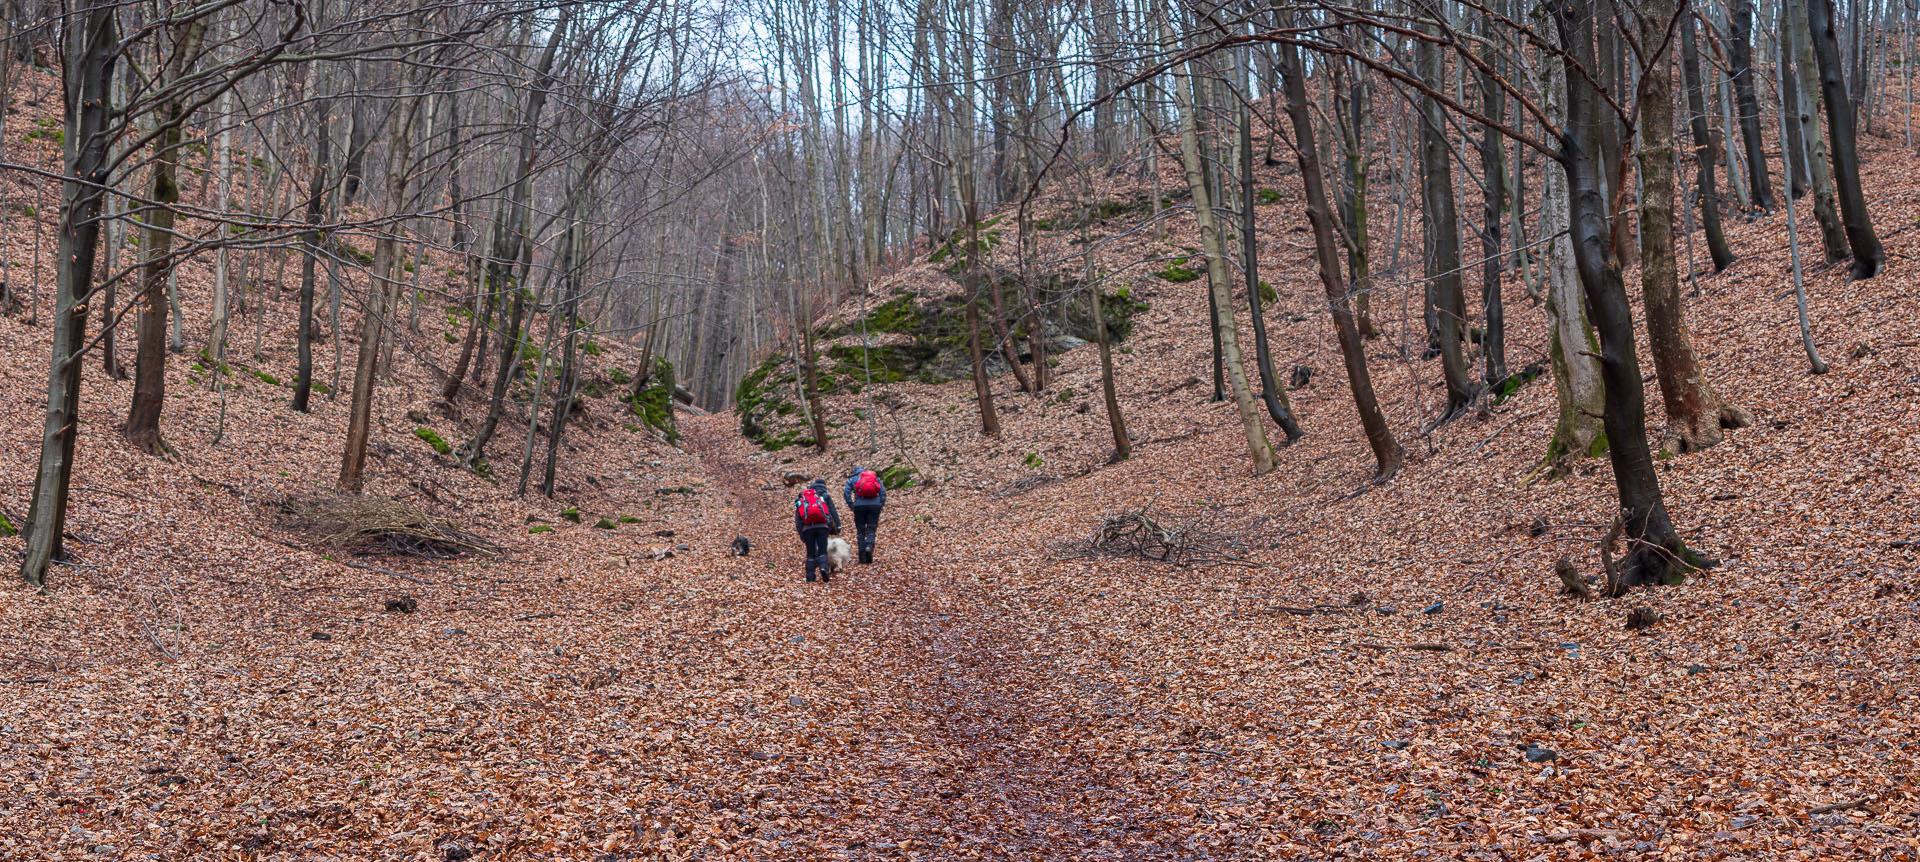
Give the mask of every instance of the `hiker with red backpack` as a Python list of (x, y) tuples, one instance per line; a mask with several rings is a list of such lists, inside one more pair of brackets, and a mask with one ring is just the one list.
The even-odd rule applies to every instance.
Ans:
[(840, 532), (841, 522), (824, 480), (817, 479), (804, 489), (796, 499), (795, 520), (796, 530), (806, 549), (806, 582), (815, 582), (817, 572), (822, 582), (831, 582), (831, 571), (828, 559), (828, 538)]
[(845, 487), (843, 495), (853, 512), (857, 538), (858, 557), (860, 564), (871, 564), (878, 524), (886, 498), (886, 489), (876, 471), (856, 466)]

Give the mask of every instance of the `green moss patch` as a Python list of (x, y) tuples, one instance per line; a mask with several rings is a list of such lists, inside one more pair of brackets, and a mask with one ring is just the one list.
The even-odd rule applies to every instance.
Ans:
[(678, 445), (679, 434), (673, 408), (673, 393), (676, 379), (673, 364), (662, 357), (656, 357), (654, 370), (650, 376), (646, 387), (630, 397), (629, 404), (633, 413), (641, 419), (642, 423), (657, 430), (673, 445)]
[(415, 428), (414, 435), (428, 444), (438, 455), (449, 456), (452, 452), (452, 446), (432, 429), (427, 427)]
[(883, 484), (890, 491), (898, 491), (914, 485), (917, 471), (910, 467), (904, 465), (895, 464), (876, 472)]
[(1167, 267), (1155, 273), (1159, 277), (1171, 283), (1186, 283), (1198, 279), (1203, 271), (1187, 267), (1190, 257), (1182, 256), (1172, 260)]

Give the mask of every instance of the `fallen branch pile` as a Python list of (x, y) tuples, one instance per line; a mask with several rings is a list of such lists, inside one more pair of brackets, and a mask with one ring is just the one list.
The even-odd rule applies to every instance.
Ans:
[(289, 498), (280, 506), (287, 527), (310, 535), (329, 549), (359, 556), (386, 555), (449, 559), (471, 553), (498, 557), (501, 548), (484, 537), (457, 528), (445, 520), (412, 509), (396, 501), (384, 498), (325, 495)]
[(1190, 523), (1168, 525), (1158, 514), (1144, 508), (1107, 516), (1088, 538), (1068, 542), (1056, 550), (1061, 559), (1136, 559), (1183, 566), (1200, 565), (1233, 565), (1257, 567), (1261, 564), (1234, 554), (1232, 549), (1243, 546), (1234, 536), (1198, 527)]

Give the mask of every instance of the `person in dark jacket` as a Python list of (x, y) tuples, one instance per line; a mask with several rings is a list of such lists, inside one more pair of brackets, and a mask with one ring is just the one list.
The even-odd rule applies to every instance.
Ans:
[[(816, 581), (816, 571), (821, 582), (830, 582), (831, 576), (828, 560), (828, 537), (840, 533), (841, 523), (835, 504), (824, 480), (816, 479), (812, 484), (805, 488), (795, 501), (795, 524), (796, 530), (805, 547), (806, 559), (806, 581), (811, 582)], [(826, 511), (826, 522), (808, 523), (807, 492), (812, 492)]]
[(843, 496), (853, 513), (857, 537), (858, 560), (863, 564), (871, 564), (878, 525), (886, 498), (886, 490), (876, 471), (871, 471), (856, 465), (843, 490)]

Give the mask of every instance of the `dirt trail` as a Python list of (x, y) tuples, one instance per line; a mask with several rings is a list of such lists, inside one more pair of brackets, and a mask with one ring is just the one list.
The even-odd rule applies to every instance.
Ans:
[[(1023, 589), (1017, 575), (986, 561), (967, 560), (969, 529), (931, 529), (912, 522), (912, 511), (929, 499), (898, 494), (881, 529), (878, 562), (818, 588), (824, 597), (809, 609), (817, 635), (838, 646), (836, 661), (873, 696), (852, 708), (865, 710), (858, 722), (916, 728), (917, 756), (891, 765), (881, 757), (879, 782), (902, 794), (849, 843), (856, 854), (886, 856), (897, 850), (943, 848), (937, 853), (1008, 859), (1064, 858), (1095, 859), (1143, 858), (1139, 831), (1161, 815), (1121, 793), (1128, 777), (1076, 752), (1094, 696), (1029, 647), (1016, 593)], [(802, 562), (785, 516), (788, 506), (786, 490), (766, 487), (771, 474), (742, 460), (720, 430), (700, 427), (688, 431), (689, 449), (701, 459), (705, 473), (732, 496), (741, 527), (760, 553), (771, 555), (781, 575), (799, 581)]]

